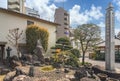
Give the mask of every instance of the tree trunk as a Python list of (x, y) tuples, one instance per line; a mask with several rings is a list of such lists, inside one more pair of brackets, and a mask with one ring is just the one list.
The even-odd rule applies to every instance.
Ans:
[(84, 65), (85, 61), (85, 52), (83, 52), (82, 61), (82, 65)]

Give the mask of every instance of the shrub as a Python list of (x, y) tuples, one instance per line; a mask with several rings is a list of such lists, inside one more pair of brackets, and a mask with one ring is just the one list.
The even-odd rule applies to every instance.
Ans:
[(80, 51), (77, 49), (71, 49), (71, 53), (77, 57), (78, 59), (80, 56)]
[(65, 65), (70, 65), (74, 67), (80, 66), (79, 65), (79, 59), (69, 51), (63, 51), (59, 53), (58, 53), (53, 56), (54, 62), (55, 65), (56, 63), (59, 64), (57, 63)]
[(65, 64), (68, 65), (70, 65), (74, 67), (78, 67), (79, 65), (79, 60), (76, 56), (71, 53), (69, 53), (69, 60), (68, 58)]
[(42, 39), (41, 42), (42, 45), (44, 50), (47, 51), (48, 45), (48, 40), (49, 34), (47, 30), (47, 29), (39, 27), (41, 26), (36, 25), (29, 25), (26, 30), (26, 41), (28, 48), (28, 49), (32, 54), (34, 49), (35, 49), (37, 42), (38, 39)]

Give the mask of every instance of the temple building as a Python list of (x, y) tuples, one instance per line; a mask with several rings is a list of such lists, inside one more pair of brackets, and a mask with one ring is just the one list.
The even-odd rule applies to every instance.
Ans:
[[(19, 47), (24, 49), (26, 45), (26, 38), (25, 31), (28, 25), (32, 24), (36, 24), (47, 29), (49, 33), (48, 46), (47, 54), (51, 49), (51, 47), (55, 46), (56, 40), (56, 29), (58, 25), (57, 23), (52, 22), (41, 19), (37, 17), (31, 16), (21, 13), (17, 12), (7, 9), (0, 8), (0, 23), (1, 21), (0, 26), (1, 26), (0, 31), (0, 60), (4, 59), (6, 56), (6, 49), (9, 45), (10, 46), (12, 50), (11, 53), (10, 57), (11, 56), (15, 55), (17, 54), (15, 49), (9, 42), (7, 38), (8, 33), (9, 35), (9, 30), (12, 29), (19, 28), (19, 30), (23, 30), (23, 34), (22, 34), (21, 38), (23, 38), (25, 39), (21, 39), (19, 42), (19, 45), (22, 47)], [(25, 50), (21, 50), (22, 55), (23, 54), (26, 53)]]

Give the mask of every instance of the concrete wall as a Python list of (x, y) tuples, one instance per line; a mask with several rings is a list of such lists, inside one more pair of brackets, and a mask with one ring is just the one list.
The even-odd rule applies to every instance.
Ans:
[[(49, 48), (55, 45), (56, 37), (56, 32), (55, 34), (56, 29), (56, 25), (51, 24), (43, 22), (41, 22), (38, 20), (33, 19), (30, 17), (31, 18), (27, 17), (24, 17), (23, 15), (23, 17), (19, 15), (16, 15), (8, 13), (2, 12), (0, 10), (0, 42), (7, 42), (6, 48), (8, 45), (11, 46), (8, 41), (7, 36), (8, 32), (9, 34), (9, 29), (18, 28), (21, 30), (23, 30), (24, 32), (21, 38), (21, 39), (24, 38), (24, 39), (19, 42), (22, 43), (26, 43), (25, 38), (26, 38), (25, 35), (25, 29), (26, 31), (27, 25), (27, 20), (33, 21), (35, 24), (38, 24), (42, 27), (46, 27), (44, 28), (48, 29), (49, 35), (49, 45), (48, 43), (49, 47), (48, 45), (48, 51), (51, 49)], [(14, 47), (11, 48), (13, 49), (11, 53), (12, 55), (16, 54), (16, 51)]]

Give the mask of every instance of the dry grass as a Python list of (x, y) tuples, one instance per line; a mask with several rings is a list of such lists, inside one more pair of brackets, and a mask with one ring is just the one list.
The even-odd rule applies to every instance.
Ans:
[(6, 75), (0, 75), (0, 81), (4, 81), (3, 80), (5, 76)]

